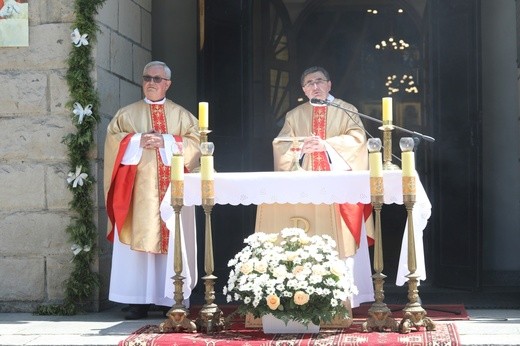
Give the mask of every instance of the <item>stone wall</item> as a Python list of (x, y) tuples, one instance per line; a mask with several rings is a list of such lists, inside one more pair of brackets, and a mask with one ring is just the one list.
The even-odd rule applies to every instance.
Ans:
[(98, 127), (98, 148), (97, 155), (99, 159), (97, 163), (98, 197), (100, 207), (98, 220), (99, 228), (99, 269), (102, 280), (100, 290), (100, 307), (104, 308), (107, 302), (111, 257), (111, 247), (105, 236), (107, 221), (103, 190), (103, 144), (105, 140), (106, 130), (109, 121), (119, 108), (142, 98), (141, 84), (143, 67), (151, 60), (152, 39), (151, 34), (151, 22), (152, 0), (106, 0), (104, 7), (99, 11), (98, 20), (101, 31), (98, 35), (98, 42), (96, 50), (96, 61), (97, 87), (100, 98), (100, 105), (101, 121)]
[[(67, 160), (67, 148), (61, 141), (65, 135), (75, 130), (71, 120), (71, 110), (65, 107), (69, 99), (68, 87), (65, 78), (68, 53), (72, 47), (70, 36), (74, 19), (74, 2), (70, 0), (49, 0), (45, 1), (29, 1), (29, 47), (0, 48), (0, 140), (0, 278), (0, 311), (33, 311), (36, 306), (43, 303), (60, 303), (64, 297), (64, 282), (70, 275), (72, 253), (65, 229), (70, 222), (71, 214), (68, 207), (71, 196), (65, 180), (70, 169)], [(102, 120), (98, 128), (97, 147), (92, 154), (93, 172), (97, 172), (97, 199), (100, 205), (97, 222), (100, 235), (99, 248), (99, 263), (94, 263), (101, 276), (102, 283), (94, 309), (102, 308), (107, 299), (111, 249), (105, 238), (106, 222), (102, 186), (102, 154), (105, 129), (111, 117), (119, 107), (141, 97), (140, 78), (143, 66), (151, 57), (151, 0), (107, 0), (98, 17), (101, 30), (95, 52), (96, 68), (93, 72), (101, 100), (100, 108)]]

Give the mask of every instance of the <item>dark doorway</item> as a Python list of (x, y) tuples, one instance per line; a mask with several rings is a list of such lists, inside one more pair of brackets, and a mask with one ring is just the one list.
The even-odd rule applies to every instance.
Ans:
[[(424, 233), (424, 241), (428, 279), (426, 285), (437, 284), (448, 287), (478, 287), (479, 262), (476, 258), (480, 244), (480, 192), (479, 72), (478, 1), (430, 0), (417, 1), (345, 0), (291, 1), (286, 4), (281, 0), (211, 0), (202, 3), (205, 11), (205, 42), (199, 56), (200, 84), (199, 96), (212, 104), (211, 140), (216, 144), (216, 169), (223, 171), (272, 171), (272, 141), (282, 124), (285, 112), (304, 100), (299, 81), (300, 73), (308, 66), (321, 65), (330, 71), (333, 83), (332, 94), (353, 103), (362, 113), (381, 119), (381, 97), (392, 96), (394, 105), (394, 124), (437, 138), (435, 144), (419, 142), (416, 167), (433, 206), (429, 224)], [(213, 222), (214, 236), (215, 272), (220, 281), (216, 286), (219, 293), (227, 275), (227, 262), (242, 246), (242, 239), (254, 230), (255, 206), (215, 206)], [(392, 205), (383, 207), (383, 227), (385, 270), (388, 284), (394, 283), (405, 219), (404, 206)], [(405, 135), (394, 130), (392, 151), (396, 156), (394, 162), (398, 164), (399, 149), (397, 140)], [(382, 137), (377, 123), (363, 121), (371, 136)], [(453, 169), (461, 174), (454, 177)]]

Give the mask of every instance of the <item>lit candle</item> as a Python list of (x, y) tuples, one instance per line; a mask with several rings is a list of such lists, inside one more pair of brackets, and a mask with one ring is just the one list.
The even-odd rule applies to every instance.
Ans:
[(402, 173), (403, 177), (411, 177), (415, 176), (415, 165), (414, 152), (412, 151), (403, 151), (402, 154)]
[(199, 102), (199, 128), (203, 129), (201, 128), (207, 129), (209, 126), (208, 112), (209, 106), (208, 102)]
[(174, 181), (180, 181), (184, 180), (184, 159), (182, 155), (173, 155), (172, 157), (171, 166), (170, 171), (171, 169), (171, 180)]
[(383, 176), (382, 156), (381, 152), (372, 152), (370, 153), (369, 154), (369, 159), (370, 177), (383, 177)]
[(208, 155), (206, 156), (201, 156), (201, 180), (214, 180), (213, 156)]
[(383, 122), (391, 123), (393, 118), (392, 111), (392, 98), (390, 97), (383, 97), (382, 100), (382, 118)]

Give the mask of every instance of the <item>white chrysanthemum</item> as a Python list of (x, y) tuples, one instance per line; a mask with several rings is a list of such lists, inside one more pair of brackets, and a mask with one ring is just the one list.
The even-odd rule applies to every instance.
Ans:
[(286, 291), (286, 288), (284, 284), (282, 283), (278, 283), (275, 287), (276, 290), (280, 292), (282, 292)]
[(347, 300), (348, 296), (349, 298), (348, 292), (340, 290), (333, 290), (333, 297), (338, 300), (343, 301)]
[(311, 275), (309, 278), (309, 283), (313, 285), (321, 283), (323, 278), (321, 275)]
[(263, 299), (259, 297), (255, 297), (255, 299), (253, 301), (252, 305), (255, 307), (257, 307), (260, 303), (262, 300)]
[(275, 267), (272, 272), (272, 274), (275, 278), (279, 278), (282, 279), (286, 278), (288, 274), (287, 269), (285, 266), (278, 266), (280, 267)]

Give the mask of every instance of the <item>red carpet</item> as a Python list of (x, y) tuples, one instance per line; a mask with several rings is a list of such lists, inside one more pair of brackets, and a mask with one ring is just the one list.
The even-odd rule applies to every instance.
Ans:
[[(241, 345), (256, 346), (317, 346), (328, 345), (341, 346), (354, 345), (358, 346), (371, 345), (408, 345), (419, 346), (423, 345), (450, 346), (461, 345), (455, 325), (446, 321), (455, 320), (470, 319), (463, 305), (422, 305), (430, 319), (437, 321), (435, 331), (426, 331), (424, 327), (419, 331), (414, 330), (407, 334), (388, 332), (379, 333), (375, 332), (366, 333), (362, 332), (361, 325), (366, 319), (371, 303), (367, 303), (353, 309), (353, 324), (347, 329), (321, 329), (320, 334), (264, 334), (261, 329), (245, 328), (244, 323), (244, 318), (238, 315), (231, 319), (232, 328), (212, 335), (201, 333), (173, 333), (163, 334), (159, 333), (157, 325), (147, 325), (141, 328), (119, 343), (119, 346), (133, 346), (210, 345), (220, 345), (237, 346)], [(392, 317), (399, 322), (403, 315), (402, 310), (405, 306), (388, 304), (388, 308), (392, 311)], [(233, 305), (224, 305), (220, 307), (225, 317), (229, 317), (237, 308)], [(193, 306), (190, 310), (190, 316), (192, 320), (196, 319), (201, 306)]]
[(230, 330), (226, 330), (212, 335), (199, 333), (181, 333), (159, 334), (157, 325), (150, 325), (142, 327), (127, 338), (119, 343), (119, 346), (148, 346), (197, 345), (223, 345), (238, 346), (242, 345), (255, 346), (313, 346), (328, 345), (341, 346), (354, 345), (358, 346), (371, 345), (411, 345), (415, 346), (428, 345), (436, 345), (457, 346), (461, 344), (455, 325), (447, 322), (436, 323), (436, 331), (426, 331), (424, 327), (419, 331), (413, 331), (407, 334), (394, 333), (390, 332), (381, 333), (375, 332), (365, 333), (361, 332), (361, 324), (356, 322), (346, 330), (330, 329), (322, 329), (319, 334), (264, 334), (258, 329), (244, 329), (243, 324), (237, 324)]

